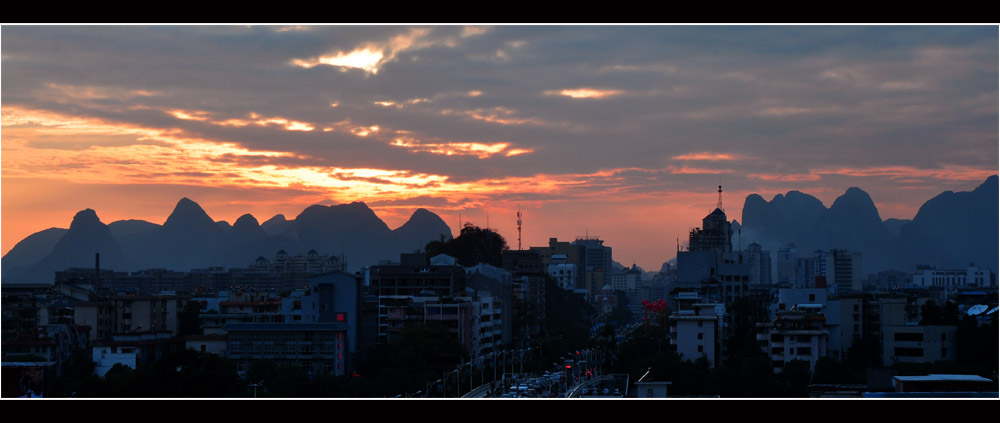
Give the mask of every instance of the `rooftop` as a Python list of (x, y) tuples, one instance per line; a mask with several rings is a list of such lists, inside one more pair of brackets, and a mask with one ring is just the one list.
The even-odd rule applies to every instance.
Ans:
[(976, 375), (954, 374), (928, 374), (930, 375), (918, 376), (894, 376), (893, 378), (897, 380), (906, 382), (921, 381), (952, 381), (975, 382), (984, 382), (988, 383), (992, 380)]
[(225, 325), (224, 329), (229, 332), (238, 331), (346, 331), (348, 326), (344, 323), (232, 323)]

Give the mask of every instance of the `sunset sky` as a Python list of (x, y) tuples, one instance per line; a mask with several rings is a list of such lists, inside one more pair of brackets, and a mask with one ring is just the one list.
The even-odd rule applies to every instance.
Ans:
[(744, 197), (755, 192), (769, 199), (793, 189), (812, 194), (828, 205), (854, 185), (871, 194), (883, 218), (912, 218), (921, 204), (944, 190), (969, 191), (998, 171), (998, 30), (996, 26), (825, 27), (755, 26), (446, 26), (5, 26), (0, 30), (2, 133), (2, 253), (32, 233), (51, 227), (67, 228), (76, 211), (92, 207), (104, 223), (132, 217), (162, 224), (181, 196), (197, 201), (214, 219), (231, 222), (248, 211), (262, 222), (280, 212), (290, 219), (311, 204), (367, 203), (393, 229), (420, 207), (436, 212), (456, 231), (460, 219), (496, 229), (516, 248), (515, 212), (524, 213), (523, 248), (590, 234), (614, 248), (614, 260), (654, 270), (675, 255), (675, 242), (715, 207), (720, 178), (728, 217), (740, 220)]

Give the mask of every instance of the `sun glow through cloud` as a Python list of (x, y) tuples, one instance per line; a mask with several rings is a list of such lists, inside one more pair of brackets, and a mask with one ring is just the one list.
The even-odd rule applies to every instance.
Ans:
[(210, 118), (210, 112), (199, 111), (169, 110), (165, 112), (178, 119), (207, 122), (215, 125), (227, 127), (244, 127), (253, 124), (260, 126), (264, 126), (275, 125), (280, 126), (289, 131), (302, 131), (307, 132), (315, 130), (315, 126), (306, 122), (296, 121), (281, 117), (275, 117), (263, 118), (254, 112), (249, 115), (250, 119), (231, 118), (222, 120), (214, 120)]
[(548, 95), (560, 95), (577, 99), (598, 99), (622, 94), (623, 90), (609, 89), (579, 88), (575, 89), (552, 90), (544, 92)]
[[(395, 59), (400, 52), (413, 48), (424, 47), (435, 44), (431, 42), (424, 42), (420, 40), (430, 32), (428, 28), (413, 28), (406, 33), (399, 34), (384, 42), (369, 42), (348, 51), (341, 50), (328, 54), (309, 59), (295, 59), (291, 60), (292, 65), (308, 69), (318, 65), (325, 65), (337, 67), (344, 71), (351, 69), (360, 69), (370, 74), (377, 74), (382, 65)], [(454, 46), (454, 40), (444, 40), (441, 44)]]
[[(474, 142), (454, 142), (426, 143), (411, 139), (396, 138), (390, 145), (405, 148), (414, 152), (423, 152), (448, 156), (459, 155), (468, 155), (475, 156), (481, 159), (485, 159), (502, 152), (511, 145), (505, 142), (489, 144)], [(517, 149), (507, 151), (506, 156), (510, 156), (528, 153), (532, 150)]]

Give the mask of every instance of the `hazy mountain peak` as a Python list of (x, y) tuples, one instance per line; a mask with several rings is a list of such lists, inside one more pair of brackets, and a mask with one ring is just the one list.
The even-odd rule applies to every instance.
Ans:
[(183, 226), (205, 224), (205, 223), (214, 225), (215, 223), (202, 208), (200, 205), (184, 196), (177, 204), (172, 212), (163, 225), (165, 227)]
[(851, 187), (846, 190), (844, 194), (837, 198), (831, 206), (831, 210), (848, 207), (851, 208), (868, 213), (873, 212), (877, 215), (877, 209), (869, 194), (861, 189), (856, 187)]
[(440, 217), (436, 214), (428, 210), (423, 208), (419, 208), (413, 212), (409, 220), (419, 219), (422, 220), (429, 219), (433, 219), (440, 220)]
[(96, 213), (93, 209), (87, 208), (76, 213), (71, 224), (70, 229), (84, 227), (88, 227), (96, 225), (103, 225)]
[(1000, 185), (998, 182), (998, 175), (991, 175), (980, 185), (973, 191), (978, 191), (997, 192)]
[[(246, 227), (259, 227), (260, 225), (257, 219), (251, 214), (248, 213), (241, 216), (237, 219), (233, 225), (234, 229)], [(283, 220), (283, 215), (277, 215), (282, 217)]]
[(283, 214), (277, 214), (266, 221), (262, 223), (261, 222), (261, 226), (268, 225), (279, 224), (288, 222), (286, 218)]
[(857, 187), (849, 187), (845, 192), (844, 196), (859, 196), (870, 197), (868, 193), (861, 189)]
[(277, 214), (259, 225), (268, 235), (278, 235), (283, 233), (290, 228), (292, 224), (287, 220), (283, 214)]

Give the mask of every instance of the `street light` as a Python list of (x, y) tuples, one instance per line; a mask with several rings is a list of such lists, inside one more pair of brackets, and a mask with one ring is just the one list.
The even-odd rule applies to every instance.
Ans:
[(257, 383), (248, 385), (254, 388), (254, 398), (258, 397), (257, 396), (257, 387), (259, 387), (263, 385), (263, 380), (262, 380)]
[(432, 382), (428, 382), (425, 387), (425, 389), (427, 393), (427, 397), (430, 397), (430, 387), (432, 384), (435, 385), (442, 382), (442, 381), (440, 378), (439, 380)]
[[(447, 378), (450, 374), (459, 372), (457, 368), (455, 371), (453, 371), (445, 373), (443, 371), (443, 376), (442, 378), (444, 382), (442, 386), (442, 393), (443, 397), (446, 397), (446, 388)], [(458, 383), (461, 383), (457, 376)]]

